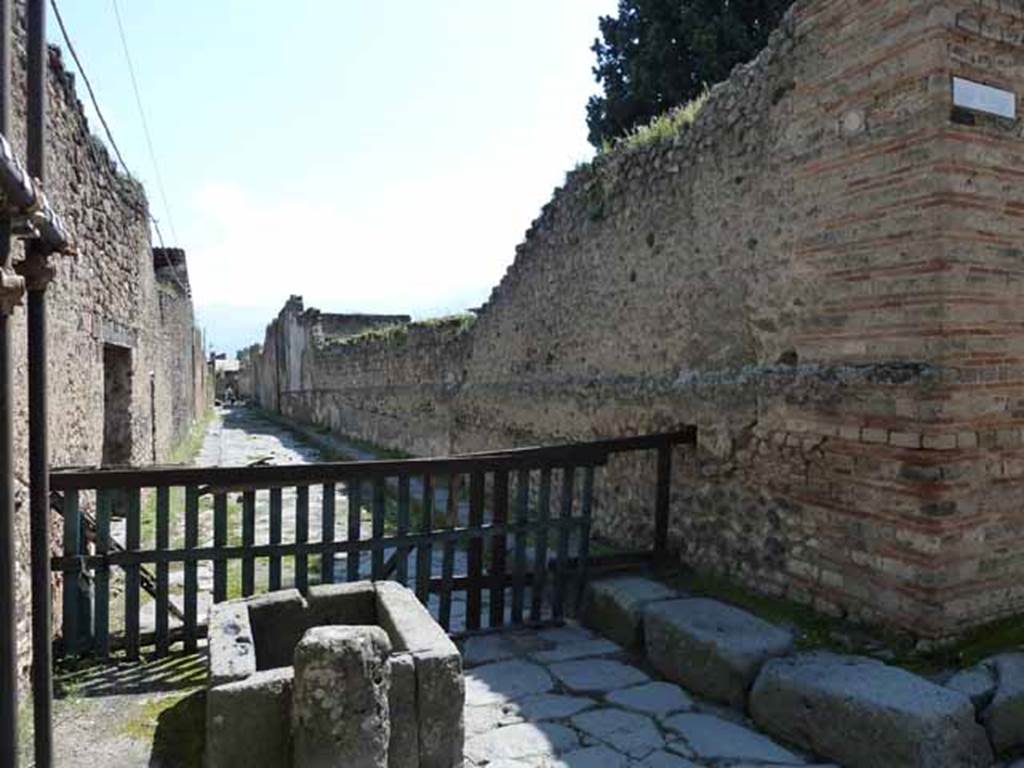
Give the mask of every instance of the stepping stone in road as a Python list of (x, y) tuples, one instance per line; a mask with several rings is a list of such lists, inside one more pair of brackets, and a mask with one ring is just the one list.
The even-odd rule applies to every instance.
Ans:
[(551, 676), (542, 666), (521, 660), (511, 660), (486, 665), (465, 671), (465, 693), (467, 706), (477, 706), (489, 704), (497, 704), (522, 698), (526, 696), (549, 692), (554, 686)]
[(468, 740), (465, 746), (465, 757), (475, 763), (493, 763), (502, 760), (521, 760), (528, 758), (557, 755), (571, 750), (579, 745), (578, 738), (573, 731), (563, 726), (551, 723), (532, 724), (522, 723), (499, 728)]
[(606, 696), (607, 701), (623, 708), (645, 713), (660, 717), (682, 711), (690, 711), (693, 707), (693, 700), (679, 687), (670, 683), (656, 681), (631, 688), (614, 691)]
[(551, 673), (569, 690), (576, 693), (604, 693), (650, 681), (649, 677), (637, 668), (616, 661), (603, 659), (587, 659), (556, 663), (549, 666)]
[(682, 685), (689, 690), (740, 709), (744, 708), (749, 690), (763, 663), (769, 659), (790, 653), (795, 645), (792, 633), (767, 622), (747, 612), (718, 601), (704, 598), (695, 598), (656, 603), (647, 607), (644, 614), (646, 651), (649, 662), (667, 678)]
[(621, 576), (590, 582), (586, 587), (582, 604), (581, 617), (582, 622), (624, 647), (634, 650), (643, 648), (643, 612), (645, 607), (654, 602), (674, 599), (679, 596), (677, 592), (654, 580), (637, 576)]
[(907, 671), (869, 658), (819, 652), (772, 660), (765, 665), (750, 694), (750, 712), (756, 723), (768, 732), (852, 768), (878, 765), (879, 755), (884, 755), (886, 768), (978, 768), (991, 765), (994, 756), (984, 730), (975, 720), (975, 709), (967, 695), (939, 686)]
[(802, 765), (806, 762), (800, 757), (778, 745), (766, 736), (731, 722), (706, 714), (687, 713), (674, 716), (664, 721), (663, 725), (669, 730), (680, 735), (697, 760), (742, 760), (763, 763), (790, 765)]
[(614, 708), (602, 708), (581, 713), (572, 718), (572, 725), (584, 733), (631, 757), (642, 758), (664, 746), (664, 738), (651, 719), (647, 716)]

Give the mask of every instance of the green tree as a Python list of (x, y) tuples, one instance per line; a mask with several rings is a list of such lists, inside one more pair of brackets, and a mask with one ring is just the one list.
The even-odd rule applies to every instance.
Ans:
[(590, 142), (598, 148), (661, 114), (698, 96), (705, 87), (725, 79), (735, 65), (750, 60), (764, 47), (771, 32), (778, 25), (793, 0), (619, 0), (618, 17), (605, 16), (600, 19), (600, 35), (592, 47), (598, 60), (593, 73), (605, 94), (592, 97), (586, 107)]

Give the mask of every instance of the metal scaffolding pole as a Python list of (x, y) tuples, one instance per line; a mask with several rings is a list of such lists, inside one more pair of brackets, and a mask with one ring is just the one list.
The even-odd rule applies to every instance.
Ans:
[[(11, 316), (23, 293), (23, 280), (11, 271), (11, 213), (9, 208), (0, 217), (0, 765), (16, 767), (18, 763), (17, 720), (18, 693), (15, 588), (13, 425), (13, 388), (11, 334)], [(0, 134), (8, 136), (11, 108), (11, 40), (12, 0), (0, 0)]]
[[(53, 249), (41, 239), (29, 241), (21, 269), (28, 291), (27, 321), (29, 428), (30, 541), (32, 602), (32, 676), (35, 768), (52, 768), (52, 606), (50, 560), (50, 538), (51, 532), (49, 488), (47, 345), (47, 318), (46, 289), (54, 274), (48, 258)], [(27, 54), (27, 168), (29, 175), (41, 185), (45, 183), (46, 53), (45, 29), (46, 17), (45, 0), (27, 0), (28, 39)]]

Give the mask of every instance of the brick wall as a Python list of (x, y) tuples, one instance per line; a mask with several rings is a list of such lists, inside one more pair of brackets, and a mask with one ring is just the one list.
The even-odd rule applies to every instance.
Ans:
[[(1024, 477), (1021, 291), (1021, 123), (953, 110), (951, 76), (964, 76), (1024, 93), (1024, 5), (1015, 1), (799, 0), (763, 54), (715, 88), (696, 121), (671, 140), (613, 152), (570, 174), (517, 248), (514, 262), (470, 329), (456, 338), (426, 334), (413, 346), (382, 339), (330, 350), (305, 342), (285, 363), (266, 345), (254, 355), (255, 379), (277, 364), (290, 384), (279, 407), (301, 418), (416, 453), (642, 433), (695, 422), (700, 428), (700, 450), (677, 458), (671, 536), (684, 562), (829, 613), (896, 626), (933, 639), (1024, 609)], [(625, 457), (612, 465), (600, 494), (597, 533), (635, 543), (650, 541), (652, 462)], [(289, 324), (287, 306), (275, 325)]]

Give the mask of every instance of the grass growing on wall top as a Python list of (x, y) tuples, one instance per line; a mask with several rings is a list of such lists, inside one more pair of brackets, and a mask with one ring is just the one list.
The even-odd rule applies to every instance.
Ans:
[(328, 339), (325, 343), (325, 347), (342, 347), (374, 342), (389, 343), (404, 343), (407, 339), (410, 332), (419, 329), (451, 329), (457, 337), (468, 330), (475, 324), (476, 316), (468, 313), (426, 319), (410, 323), (398, 323), (391, 325), (375, 327), (352, 335)]
[(602, 148), (602, 153), (611, 152), (621, 147), (629, 149), (642, 147), (672, 139), (680, 133), (683, 128), (693, 123), (708, 100), (710, 91), (706, 89), (701, 95), (687, 103), (669, 110), (651, 120), (648, 124), (637, 127), (625, 136), (612, 142), (606, 141)]

